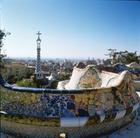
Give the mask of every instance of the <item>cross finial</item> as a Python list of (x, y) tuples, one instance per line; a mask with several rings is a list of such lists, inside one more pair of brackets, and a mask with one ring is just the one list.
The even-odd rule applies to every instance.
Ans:
[(39, 30), (36, 34), (38, 35), (38, 37), (36, 41), (39, 42), (41, 42), (40, 36), (41, 34)]
[(37, 32), (38, 38), (41, 34), (40, 31)]

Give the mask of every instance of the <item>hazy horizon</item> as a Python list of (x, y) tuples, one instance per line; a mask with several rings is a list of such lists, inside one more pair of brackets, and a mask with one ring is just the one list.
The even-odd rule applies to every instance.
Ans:
[(47, 58), (82, 59), (93, 58), (106, 58), (105, 54), (108, 53), (107, 49), (112, 48), (121, 51), (127, 50), (131, 52), (138, 51), (138, 54), (140, 54), (140, 2), (136, 1), (112, 1), (94, 0), (96, 1), (88, 0), (49, 0), (36, 0), (34, 3), (34, 0), (0, 0), (1, 29), (6, 29), (6, 31), (11, 32), (11, 35), (6, 37), (4, 41), (4, 49), (6, 49), (5, 53), (6, 53), (8, 57), (27, 57), (36, 58), (36, 35), (37, 31), (41, 31), (42, 35), (41, 36), (41, 58)]
[[(103, 60), (104, 58), (104, 60), (108, 58), (108, 57), (103, 58), (99, 58), (89, 57), (88, 58), (80, 57), (72, 58), (74, 57), (58, 57), (60, 58), (56, 57), (41, 57), (41, 60), (81, 60), (79, 61), (84, 60), (94, 60), (92, 59), (96, 60), (100, 59)], [(19, 60), (36, 60), (37, 57), (15, 57), (17, 56), (13, 57), (6, 56), (4, 59), (8, 59)]]

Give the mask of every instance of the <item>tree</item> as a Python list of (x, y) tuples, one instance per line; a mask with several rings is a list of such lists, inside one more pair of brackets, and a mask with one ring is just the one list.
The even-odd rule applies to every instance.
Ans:
[(107, 59), (107, 62), (112, 65), (116, 63), (116, 49), (109, 48), (111, 49), (108, 49), (109, 53), (104, 55), (109, 56), (109, 59)]
[(11, 34), (8, 32), (6, 32), (0, 29), (0, 74), (1, 72), (1, 68), (4, 67), (3, 58), (7, 55), (2, 54), (3, 40), (5, 36), (6, 38), (6, 36)]
[(136, 50), (135, 52), (122, 51), (118, 52), (117, 53), (118, 57), (117, 55), (117, 61), (125, 64), (128, 64), (132, 62), (135, 62), (139, 64), (140, 62), (140, 55), (137, 55), (137, 54)]
[(2, 54), (1, 49), (2, 51), (3, 41), (4, 36), (5, 38), (5, 34), (1, 29), (0, 32), (0, 73), (1, 75), (1, 71), (4, 66), (3, 62), (2, 58), (3, 60), (4, 54)]
[(117, 52), (116, 49), (109, 49), (110, 53), (109, 54), (105, 54), (110, 57), (110, 58), (105, 61), (104, 64), (111, 63), (109, 64), (121, 63), (128, 64), (132, 62), (136, 62), (136, 63), (140, 64), (140, 56), (139, 54), (138, 56), (136, 51), (134, 52), (128, 52), (127, 50), (123, 51), (121, 51)]
[(0, 66), (2, 62), (2, 60), (4, 56), (1, 52), (3, 44), (3, 39), (5, 36), (5, 32), (1, 30), (0, 31)]
[(37, 87), (37, 84), (31, 80), (29, 79), (24, 79), (20, 81), (19, 80), (16, 84), (19, 86), (24, 87)]

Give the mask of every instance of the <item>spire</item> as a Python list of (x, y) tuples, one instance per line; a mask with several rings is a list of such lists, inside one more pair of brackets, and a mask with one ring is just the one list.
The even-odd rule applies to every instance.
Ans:
[(35, 72), (36, 76), (36, 79), (42, 79), (43, 75), (42, 77), (41, 63), (40, 53), (41, 47), (40, 49), (41, 41), (40, 36), (41, 34), (39, 30), (37, 34), (38, 36), (38, 37), (36, 41), (37, 43), (37, 55), (36, 68)]
[(39, 30), (36, 34), (38, 35), (38, 37), (36, 41), (40, 41), (41, 42), (40, 36), (41, 34)]

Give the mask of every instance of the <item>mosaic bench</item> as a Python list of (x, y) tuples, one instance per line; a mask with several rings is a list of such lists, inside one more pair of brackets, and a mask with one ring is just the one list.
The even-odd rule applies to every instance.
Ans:
[[(0, 76), (0, 83), (1, 105), (0, 109), (1, 111), (1, 129), (6, 132), (20, 135), (25, 136), (38, 137), (57, 137), (62, 132), (66, 133), (68, 137), (84, 137), (92, 135), (96, 135), (112, 131), (129, 123), (132, 121), (139, 106), (139, 102), (140, 100), (135, 90), (134, 85), (131, 74), (127, 71), (122, 72), (120, 75), (115, 73), (103, 72), (100, 74), (95, 70), (93, 68), (93, 74), (86, 74), (83, 79), (80, 79), (82, 83), (79, 86), (79, 83), (67, 85), (70, 81), (69, 79), (64, 85), (62, 81), (63, 87), (60, 89), (53, 89), (31, 88), (19, 87), (7, 84)], [(97, 80), (98, 84), (93, 80), (86, 83), (83, 81), (86, 80), (86, 75), (88, 76), (91, 75), (98, 76), (93, 78)], [(86, 88), (92, 82), (94, 83), (93, 88)], [(28, 133), (27, 128), (31, 130), (33, 133)], [(66, 84), (68, 87), (64, 88)], [(72, 88), (72, 86), (75, 87), (77, 88)], [(35, 133), (38, 132), (38, 134)]]

